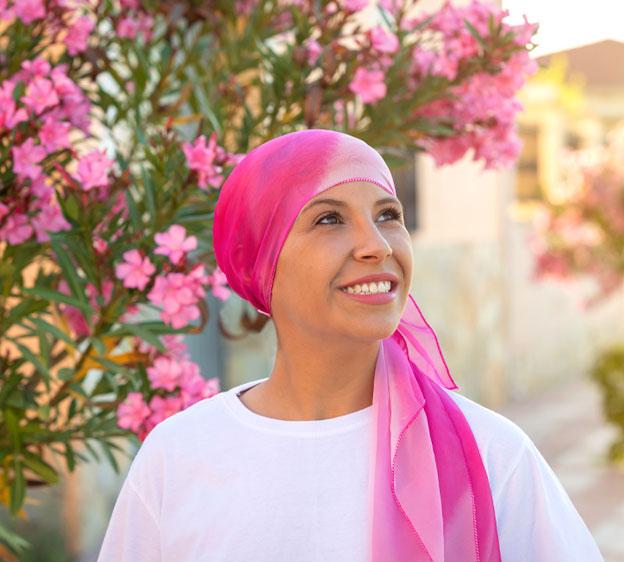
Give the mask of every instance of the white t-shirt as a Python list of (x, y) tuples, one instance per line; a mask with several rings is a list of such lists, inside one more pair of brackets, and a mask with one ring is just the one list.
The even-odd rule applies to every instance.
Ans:
[[(303, 421), (280, 420), (255, 414), (245, 406), (236, 393), (267, 379), (259, 379), (238, 386), (200, 402), (160, 423), (146, 438), (133, 461), (116, 502), (97, 562), (366, 562), (368, 541), (367, 486), (369, 450), (368, 427), (373, 423), (371, 407), (330, 419)], [(455, 392), (449, 391), (472, 427), (489, 479), (493, 496), (503, 562), (603, 562), (603, 558), (587, 528), (560, 483), (528, 436), (515, 423)]]

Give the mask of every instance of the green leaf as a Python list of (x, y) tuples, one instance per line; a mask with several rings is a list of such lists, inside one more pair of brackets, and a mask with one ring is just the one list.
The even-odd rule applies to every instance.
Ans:
[(81, 207), (80, 203), (76, 197), (71, 191), (63, 198), (58, 198), (59, 204), (65, 216), (75, 223), (79, 220), (81, 212)]
[(46, 370), (49, 370), (50, 360), (50, 344), (47, 333), (39, 328), (38, 332), (39, 350), (39, 356)]
[(23, 356), (33, 364), (38, 372), (44, 377), (44, 381), (46, 385), (46, 388), (49, 392), (50, 388), (50, 373), (47, 367), (42, 363), (41, 359), (37, 356), (27, 347), (17, 341), (16, 338), (7, 336), (3, 336), (8, 340), (13, 342), (18, 348), (21, 352)]
[(21, 437), (18, 418), (14, 410), (12, 409), (5, 409), (3, 413), (6, 424), (10, 437), (11, 445), (16, 453), (19, 453), (21, 450)]
[[(134, 130), (135, 134), (141, 145), (145, 146), (149, 145), (143, 131), (141, 129), (139, 125), (137, 125)], [(138, 123), (142, 123), (141, 117), (138, 111), (138, 109), (135, 113), (135, 119), (136, 119)]]
[(99, 355), (103, 356), (106, 355), (106, 347), (102, 340), (98, 337), (91, 337), (90, 340), (93, 346)]
[(99, 363), (108, 370), (115, 374), (123, 374), (127, 376), (132, 376), (132, 371), (122, 365), (116, 363), (101, 356), (93, 356), (92, 358), (95, 362)]
[(480, 45), (485, 52), (488, 48), (486, 43), (475, 27), (473, 25), (467, 18), (464, 18), (464, 22), (466, 26), (470, 33)]
[(20, 301), (16, 306), (12, 308), (0, 327), (0, 333), (7, 330), (12, 325), (18, 322), (23, 318), (35, 312), (41, 311), (47, 309), (47, 303), (33, 299), (26, 299)]
[(87, 449), (91, 454), (96, 461), (96, 462), (100, 462), (100, 458), (99, 456), (91, 444), (90, 444), (88, 439), (85, 439), (84, 444)]
[(61, 302), (78, 308), (87, 314), (93, 314), (94, 312), (91, 306), (86, 302), (73, 297), (48, 288), (40, 287), (24, 287), (21, 293), (37, 296), (46, 300), (56, 302)]
[(39, 317), (34, 317), (29, 319), (29, 321), (37, 325), (41, 329), (47, 331), (52, 334), (58, 339), (63, 341), (73, 348), (78, 349), (75, 341), (66, 333), (56, 326)]
[[(167, 334), (186, 334), (184, 328), (176, 329), (160, 321), (154, 320), (156, 321), (146, 321), (133, 324), (131, 325), (139, 328), (148, 330), (154, 334), (162, 335)], [(115, 336), (131, 335), (132, 333), (127, 328), (128, 324), (124, 324), (119, 328), (111, 331), (106, 335)]]
[(147, 328), (143, 327), (139, 324), (126, 324), (122, 325), (127, 329), (128, 332), (135, 335), (149, 343), (163, 353), (166, 352), (166, 349), (159, 337)]
[(70, 402), (70, 404), (68, 412), (68, 419), (72, 419), (76, 413), (77, 407), (77, 400), (73, 397)]
[(67, 232), (65, 236), (65, 242), (71, 254), (75, 259), (78, 265), (84, 272), (87, 278), (94, 286), (98, 287), (99, 273), (95, 264), (93, 256), (87, 249), (92, 242), (90, 237), (83, 238), (77, 235), (73, 232)]
[(90, 325), (93, 309), (89, 306), (82, 287), (82, 282), (76, 273), (76, 269), (69, 256), (67, 251), (63, 246), (63, 242), (67, 243), (67, 237), (62, 232), (50, 233), (50, 243), (55, 253), (57, 263), (63, 272), (65, 281), (67, 282), (74, 297), (80, 302), (84, 303), (84, 308), (80, 308), (85, 312), (86, 322)]
[(100, 442), (101, 447), (114, 470), (118, 475), (120, 471), (118, 463), (110, 449), (110, 444), (104, 440)]
[[(2, 384), (0, 384), (0, 405), (4, 410), (5, 403), (10, 397), (15, 389), (17, 389), (22, 381), (22, 375), (16, 372), (12, 372), (6, 379), (2, 380)], [(21, 390), (17, 391), (21, 394), (22, 392)]]
[(20, 557), (26, 549), (30, 548), (31, 544), (20, 536), (7, 528), (0, 523), (0, 543), (4, 543), (12, 552)]
[(73, 379), (75, 375), (75, 369), (64, 367), (59, 370), (58, 374), (58, 378), (63, 381), (68, 381)]
[(152, 177), (146, 170), (144, 166), (141, 166), (141, 174), (145, 191), (145, 201), (149, 216), (152, 222), (152, 228), (154, 225), (157, 217), (156, 204), (156, 192)]
[(125, 193), (127, 205), (128, 206), (131, 224), (135, 232), (141, 232), (141, 219), (138, 208), (130, 189), (127, 189)]
[(65, 442), (65, 456), (67, 464), (68, 469), (71, 473), (75, 469), (76, 463), (74, 451), (72, 447), (69, 442)]
[(58, 482), (59, 477), (55, 469), (40, 457), (28, 451), (23, 451), (23, 461), (24, 465), (40, 476), (47, 484), (54, 484)]
[(16, 515), (22, 506), (25, 498), (26, 490), (26, 485), (23, 473), (21, 459), (16, 459), (13, 465), (14, 469), (14, 474), (10, 489), (10, 510), (13, 515)]

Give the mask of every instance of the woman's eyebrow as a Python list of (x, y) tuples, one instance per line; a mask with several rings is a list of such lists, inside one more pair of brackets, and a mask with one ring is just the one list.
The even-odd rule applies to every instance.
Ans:
[[(325, 204), (333, 205), (339, 207), (347, 207), (348, 205), (344, 201), (330, 198), (325, 198), (312, 201), (304, 210), (304, 212), (309, 210), (316, 205)], [(387, 197), (376, 201), (374, 206), (378, 206), (384, 204), (391, 203), (398, 204), (402, 210), (403, 207), (399, 199), (391, 197)]]

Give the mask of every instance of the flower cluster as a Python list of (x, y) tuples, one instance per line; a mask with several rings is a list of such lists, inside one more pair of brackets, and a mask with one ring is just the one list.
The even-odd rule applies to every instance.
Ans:
[(154, 20), (148, 13), (141, 9), (140, 0), (120, 0), (122, 12), (116, 23), (115, 28), (118, 37), (133, 40), (141, 36), (146, 43), (152, 40)]
[[(448, 98), (427, 104), (418, 110), (416, 114), (451, 124), (457, 134), (444, 138), (430, 138), (422, 144), (438, 165), (452, 163), (460, 159), (471, 148), (474, 152), (474, 159), (483, 161), (486, 168), (512, 164), (518, 156), (521, 145), (516, 132), (515, 118), (522, 107), (515, 97), (527, 78), (537, 70), (537, 65), (524, 48), (513, 53), (503, 64), (502, 51), (499, 66), (495, 72), (478, 72), (452, 88)], [(481, 3), (474, 0), (468, 6), (458, 7), (447, 3), (433, 15), (423, 14), (407, 22), (407, 28), (421, 24), (427, 18), (431, 18), (427, 26), (429, 38), (416, 46), (412, 54), (411, 76), (414, 86), (428, 76), (444, 77), (451, 82), (456, 80), (467, 62), (478, 56), (482, 47), (480, 39), (487, 42), (493, 28), (501, 27), (501, 34), (513, 33), (513, 43), (518, 46), (525, 45), (536, 31), (537, 25), (526, 22), (515, 27), (504, 22), (509, 13), (492, 4)], [(510, 47), (503, 44), (501, 51)]]
[(244, 154), (239, 154), (229, 153), (224, 149), (216, 144), (216, 133), (212, 132), (207, 145), (205, 136), (201, 135), (195, 139), (194, 143), (186, 142), (182, 143), (182, 148), (185, 155), (188, 167), (197, 174), (198, 181), (198, 185), (202, 190), (207, 190), (209, 186), (215, 188), (220, 187), (224, 179), (222, 174), (223, 166), (232, 165), (236, 165), (244, 156)]
[[(198, 365), (189, 360), (186, 347), (180, 335), (165, 335), (160, 339), (168, 351), (164, 354), (158, 353), (156, 349), (143, 341), (137, 340), (138, 349), (152, 357), (152, 366), (147, 368), (150, 387), (147, 393), (135, 391), (130, 392), (117, 408), (118, 427), (130, 430), (138, 435), (142, 441), (156, 425), (165, 419), (203, 399), (210, 398), (221, 390), (217, 376), (206, 380), (201, 375)], [(146, 400), (145, 395), (151, 396)]]
[[(39, 243), (49, 241), (49, 233), (72, 228), (62, 214), (50, 176), (44, 172), (44, 162), (62, 151), (71, 149), (70, 134), (74, 130), (88, 133), (90, 123), (89, 112), (91, 104), (82, 91), (67, 75), (68, 67), (64, 64), (53, 67), (41, 57), (23, 62), (19, 71), (0, 84), (0, 134), (15, 130), (15, 141), (10, 150), (9, 160), (14, 176), (15, 188), (11, 190), (0, 205), (0, 241), (6, 241), (13, 245), (25, 242), (34, 236)], [(78, 163), (79, 169), (89, 167), (88, 162), (81, 159)], [(86, 177), (90, 179), (89, 170), (85, 170)]]
[[(61, 314), (75, 336), (80, 337), (91, 335), (91, 327), (87, 322), (83, 312), (80, 309), (70, 305), (61, 303), (59, 307)], [(112, 297), (114, 286), (113, 280), (109, 279), (104, 279), (100, 290), (91, 283), (86, 284), (86, 293), (88, 297), (90, 306), (96, 312), (95, 323), (98, 319), (100, 309), (110, 303)], [(71, 296), (71, 292), (67, 282), (64, 278), (59, 284), (59, 292), (66, 295)]]
[[(505, 22), (508, 12), (494, 5), (473, 0), (469, 5), (455, 6), (448, 1), (434, 14), (424, 13), (401, 20), (401, 30), (408, 34), (418, 28), (418, 40), (404, 45), (409, 50), (410, 66), (405, 88), (414, 94), (431, 79), (445, 79), (448, 84), (448, 95), (420, 106), (413, 112), (412, 117), (425, 119), (453, 129), (443, 136), (429, 135), (419, 145), (434, 157), (437, 166), (456, 162), (472, 149), (474, 159), (483, 161), (486, 168), (509, 165), (517, 158), (520, 148), (514, 120), (522, 105), (514, 98), (528, 77), (536, 71), (537, 67), (525, 47), (538, 27), (526, 21), (522, 24), (513, 26)], [(362, 104), (375, 104), (386, 97), (388, 88), (386, 83), (388, 69), (393, 63), (393, 57), (402, 47), (396, 34), (379, 25), (367, 31), (366, 47), (357, 55), (361, 62), (348, 86)], [(476, 72), (469, 70), (487, 43), (493, 54), (492, 68)], [(401, 9), (398, 2), (384, 0), (379, 5), (393, 15)], [(318, 49), (313, 46), (309, 56), (314, 58)], [(350, 8), (363, 9), (356, 1)], [(342, 123), (341, 115), (337, 120)]]
[(157, 277), (153, 288), (148, 294), (148, 299), (157, 306), (162, 307), (161, 316), (162, 321), (170, 325), (174, 328), (181, 328), (200, 317), (200, 311), (198, 305), (199, 300), (205, 297), (203, 286), (209, 284), (209, 278), (204, 274), (204, 265), (200, 264), (187, 274), (178, 272), (174, 272), (163, 275)]
[(596, 151), (591, 149), (569, 152), (561, 156), (567, 171), (563, 178), (568, 188), (567, 201), (559, 203), (543, 203), (535, 214), (529, 242), (535, 257), (533, 275), (535, 279), (551, 278), (568, 281), (578, 276), (589, 276), (597, 282), (597, 291), (580, 304), (586, 309), (600, 302), (619, 288), (624, 278), (624, 262), (620, 249), (624, 243), (624, 162), (621, 155), (624, 147), (622, 131), (615, 130), (608, 145)]
[[(186, 326), (201, 315), (197, 302), (205, 297), (204, 286), (212, 286), (213, 294), (218, 298), (225, 301), (231, 292), (224, 287), (226, 281), (223, 273), (217, 268), (210, 276), (206, 275), (204, 265), (199, 263), (186, 272), (187, 254), (198, 246), (196, 236), (187, 236), (186, 230), (182, 225), (174, 224), (167, 230), (155, 235), (156, 247), (153, 254), (166, 256), (169, 265), (181, 270), (167, 272), (166, 268), (157, 268), (151, 260), (138, 249), (127, 250), (123, 255), (123, 260), (115, 265), (115, 276), (122, 281), (125, 288), (144, 290), (148, 285), (152, 285), (146, 297), (155, 305), (162, 308), (161, 315), (162, 321), (177, 329)], [(162, 273), (154, 274), (161, 269)]]

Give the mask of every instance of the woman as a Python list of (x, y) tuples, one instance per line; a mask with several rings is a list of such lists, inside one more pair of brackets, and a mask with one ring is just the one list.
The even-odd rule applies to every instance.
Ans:
[(100, 562), (160, 561), (383, 562), (597, 562), (603, 560), (588, 530), (553, 473), (526, 434), (508, 420), (458, 394), (435, 336), (409, 292), (413, 266), (411, 241), (389, 169), (375, 149), (353, 136), (326, 130), (309, 130), (282, 135), (254, 149), (238, 164), (222, 188), (214, 216), (215, 256), (232, 289), (273, 320), (279, 345), (270, 377), (240, 385), (201, 402), (159, 424), (148, 436), (134, 460), (115, 506), (99, 557)]

